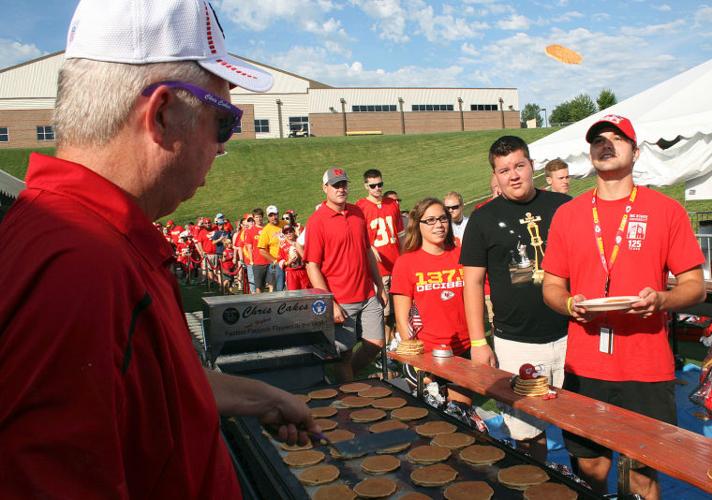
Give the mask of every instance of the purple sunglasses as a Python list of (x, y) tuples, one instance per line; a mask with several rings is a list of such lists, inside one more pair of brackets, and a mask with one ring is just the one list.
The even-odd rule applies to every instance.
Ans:
[(150, 96), (159, 86), (166, 86), (170, 88), (182, 89), (190, 93), (203, 103), (228, 113), (229, 117), (218, 118), (218, 143), (226, 143), (239, 126), (243, 114), (242, 110), (220, 97), (207, 91), (202, 88), (192, 84), (178, 81), (164, 81), (151, 84), (143, 90), (142, 95), (146, 97)]

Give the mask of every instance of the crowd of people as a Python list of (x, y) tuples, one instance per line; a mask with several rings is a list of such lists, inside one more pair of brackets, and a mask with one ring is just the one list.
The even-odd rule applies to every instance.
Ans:
[[(475, 362), (517, 371), (522, 363), (532, 363), (553, 385), (675, 424), (674, 363), (667, 339), (666, 313), (703, 301), (702, 254), (683, 208), (662, 194), (634, 184), (632, 171), (639, 154), (634, 126), (624, 117), (609, 115), (592, 125), (586, 134), (597, 187), (572, 200), (566, 194), (569, 172), (558, 161), (546, 167), (549, 190), (535, 189), (528, 145), (519, 137), (503, 135), (489, 148), (492, 198), (465, 217), (463, 198), (457, 191), (417, 201), (404, 220), (397, 193), (384, 192), (383, 174), (375, 168), (362, 173), (364, 195), (354, 204), (348, 202), (352, 181), (344, 168), (327, 168), (320, 183), (325, 198), (302, 228), (295, 214), (272, 205), (252, 211), (233, 223), (222, 214), (180, 227), (171, 222), (157, 232), (150, 222), (170, 214), (199, 187), (241, 119), (242, 111), (230, 104), (230, 85), (261, 93), (271, 86), (271, 76), (227, 53), (217, 17), (206, 1), (145, 2), (141, 15), (130, 15), (138, 6), (127, 0), (81, 0), (70, 25), (64, 62), (59, 77), (55, 117), (56, 157), (32, 153), (24, 190), (0, 226), (5, 242), (0, 251), (4, 299), (0, 304), (0, 377), (4, 382), (0, 397), (0, 498), (52, 497), (85, 498), (241, 498), (240, 482), (220, 430), (218, 416), (256, 416), (280, 441), (303, 445), (321, 431), (304, 402), (288, 392), (259, 381), (203, 368), (192, 344), (173, 271), (175, 261), (199, 278), (241, 283), (253, 292), (312, 287), (332, 292), (336, 343), (341, 355), (335, 373), (338, 382), (351, 380), (380, 353), (391, 335), (419, 338), (427, 351), (444, 347)], [(565, 434), (566, 445), (581, 476), (599, 493), (605, 493), (612, 451), (579, 436)], [(543, 421), (506, 407), (505, 424), (517, 446), (543, 462), (547, 457)], [(632, 490), (650, 500), (660, 496), (655, 472), (639, 463), (631, 475)], [(591, 311), (586, 298), (636, 296), (626, 313)], [(677, 286), (667, 289), (668, 272), (677, 278)], [(484, 334), (490, 321), (493, 341)]]

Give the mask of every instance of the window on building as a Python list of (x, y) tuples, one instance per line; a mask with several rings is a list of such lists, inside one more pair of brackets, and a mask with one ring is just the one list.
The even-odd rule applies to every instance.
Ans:
[(450, 104), (417, 104), (412, 106), (412, 111), (454, 111), (454, 105)]
[(471, 111), (498, 111), (499, 107), (497, 104), (472, 104), (471, 107)]
[(0, 142), (9, 142), (9, 129), (6, 127), (0, 127)]
[(238, 134), (242, 133), (242, 123), (240, 122), (234, 126), (234, 133)]
[(54, 140), (54, 132), (52, 126), (36, 126), (37, 136), (37, 141), (49, 141)]
[(255, 132), (258, 133), (269, 133), (269, 120), (265, 119), (257, 119), (254, 121), (255, 127)]
[(397, 111), (397, 105), (388, 105), (382, 104), (384, 105), (352, 105), (352, 112), (393, 112)]
[(308, 116), (301, 116), (299, 117), (289, 117), (289, 128), (290, 132), (304, 132), (309, 133), (309, 125)]

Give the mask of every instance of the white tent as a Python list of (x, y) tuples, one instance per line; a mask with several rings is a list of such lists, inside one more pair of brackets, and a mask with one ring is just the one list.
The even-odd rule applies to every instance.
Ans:
[[(585, 176), (593, 171), (588, 155), (589, 147), (584, 135), (591, 125), (607, 114), (617, 114), (630, 118), (635, 128), (641, 153), (634, 169), (634, 180), (640, 184), (662, 186), (695, 179), (687, 184), (686, 196), (700, 195), (701, 185), (708, 179), (712, 185), (712, 59), (602, 111), (562, 129), (531, 144), (530, 150), (536, 169), (541, 169), (551, 159), (560, 158), (568, 163), (570, 173), (575, 176)], [(660, 145), (666, 141), (669, 148), (663, 149)]]

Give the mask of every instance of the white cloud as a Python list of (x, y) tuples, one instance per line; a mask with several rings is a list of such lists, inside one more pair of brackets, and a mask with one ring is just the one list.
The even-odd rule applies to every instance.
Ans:
[(639, 26), (630, 26), (622, 27), (620, 30), (622, 34), (626, 35), (647, 36), (657, 34), (670, 34), (678, 31), (678, 29), (685, 25), (685, 20), (680, 19), (663, 24)]
[[(297, 26), (301, 29), (319, 35), (330, 34), (323, 28), (330, 20), (323, 20), (329, 12), (340, 9), (337, 5), (328, 0), (222, 0), (219, 10), (232, 20), (238, 26), (253, 31), (264, 31), (275, 23), (285, 21)], [(339, 34), (346, 35), (345, 32)]]
[(487, 27), (487, 23), (469, 21), (463, 18), (456, 18), (450, 15), (435, 15), (432, 7), (423, 5), (416, 7), (413, 13), (413, 17), (418, 26), (418, 32), (423, 34), (429, 42), (438, 42), (459, 40), (472, 38), (479, 35), (479, 31)]
[(291, 49), (287, 52), (271, 57), (269, 63), (291, 72), (336, 86), (459, 86), (460, 77), (463, 71), (462, 67), (455, 65), (440, 67), (403, 66), (390, 72), (380, 68), (371, 69), (366, 67), (359, 61), (354, 61), (350, 63), (330, 63), (326, 49), (318, 47), (307, 47), (299, 46)]
[(24, 44), (16, 41), (0, 38), (0, 68), (3, 68), (15, 65), (41, 56), (46, 53), (33, 44)]
[(475, 48), (475, 46), (469, 43), (466, 42), (461, 45), (461, 52), (467, 55), (472, 56), (477, 56), (481, 53)]
[(584, 14), (578, 11), (569, 11), (559, 16), (552, 18), (551, 21), (555, 23), (566, 22), (584, 17)]
[(662, 5), (657, 5), (653, 6), (654, 9), (663, 12), (669, 12), (673, 9), (667, 4), (660, 4)]
[(507, 30), (514, 30), (519, 31), (528, 29), (530, 25), (530, 20), (524, 16), (520, 15), (512, 14), (509, 18), (504, 20), (500, 20), (497, 25), (500, 29)]
[(705, 5), (701, 5), (699, 9), (695, 12), (694, 17), (694, 26), (697, 27), (703, 26), (708, 27), (712, 22), (712, 7)]
[(358, 7), (367, 15), (376, 21), (373, 29), (379, 32), (380, 38), (398, 43), (404, 43), (410, 40), (409, 36), (405, 33), (406, 27), (406, 13), (401, 5), (400, 0), (352, 0), (353, 4)]

